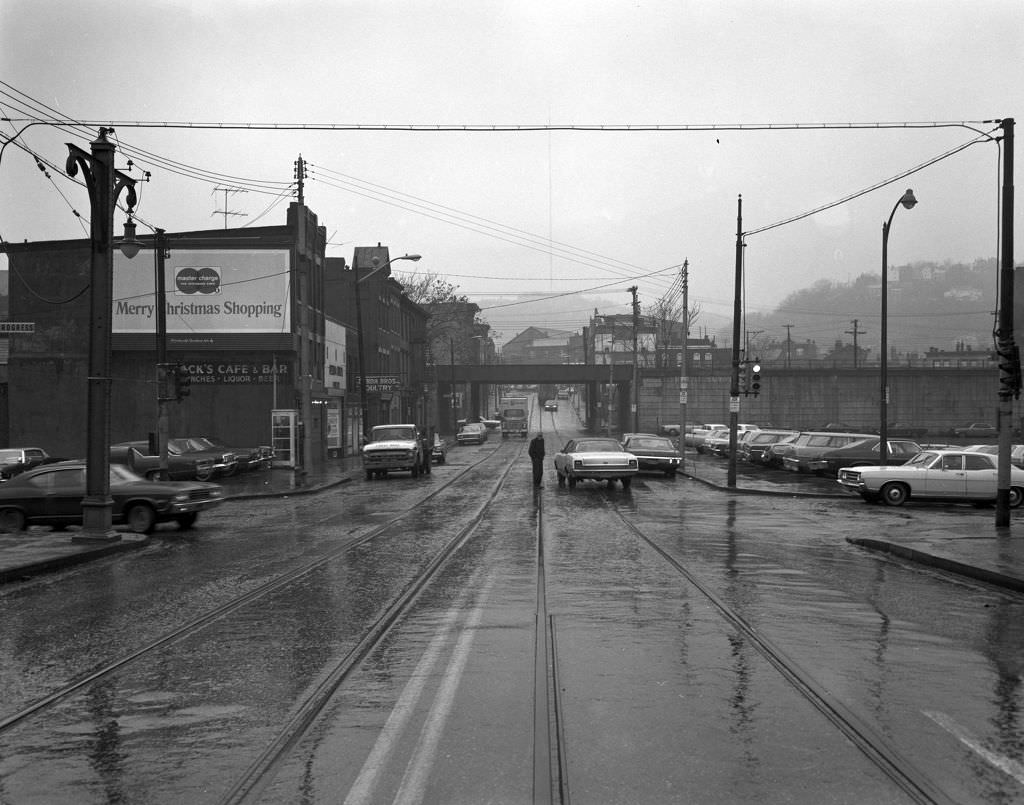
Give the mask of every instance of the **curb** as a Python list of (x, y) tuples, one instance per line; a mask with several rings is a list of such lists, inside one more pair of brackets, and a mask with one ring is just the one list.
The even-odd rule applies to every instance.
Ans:
[(931, 566), (955, 574), (985, 582), (989, 584), (1018, 592), (1024, 592), (1024, 580), (989, 570), (886, 541), (867, 538), (846, 537), (849, 544), (869, 550), (885, 553), (917, 563)]
[(283, 498), (298, 495), (312, 494), (321, 491), (340, 485), (348, 483), (353, 480), (351, 476), (345, 476), (333, 481), (320, 483), (306, 487), (297, 487), (286, 491), (252, 492), (242, 492), (235, 494), (224, 494), (222, 501), (236, 501), (258, 499), (264, 499)]
[(678, 474), (709, 487), (725, 492), (749, 495), (760, 495), (789, 498), (823, 499), (834, 500), (850, 499), (850, 495), (843, 493), (811, 492), (770, 490), (757, 488), (741, 487), (731, 488), (725, 485), (708, 480), (681, 470)]
[(93, 561), (99, 558), (140, 548), (146, 546), (150, 543), (150, 538), (128, 540), (86, 550), (28, 564), (6, 569), (0, 569), (0, 584), (26, 579), (33, 576)]

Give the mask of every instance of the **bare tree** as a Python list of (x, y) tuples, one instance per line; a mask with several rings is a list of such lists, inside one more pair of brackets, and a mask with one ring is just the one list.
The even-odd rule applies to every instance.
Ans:
[(655, 328), (656, 339), (655, 356), (655, 366), (659, 368), (668, 366), (667, 356), (670, 345), (679, 345), (685, 347), (684, 332), (692, 331), (692, 326), (701, 311), (701, 306), (696, 302), (690, 305), (688, 320), (689, 326), (684, 328), (684, 314), (681, 296), (663, 297), (647, 306), (645, 315)]
[(468, 302), (468, 298), (463, 294), (457, 294), (458, 287), (434, 272), (418, 272), (414, 274), (404, 274), (395, 272), (394, 277), (403, 286), (406, 296), (416, 304), (425, 305)]

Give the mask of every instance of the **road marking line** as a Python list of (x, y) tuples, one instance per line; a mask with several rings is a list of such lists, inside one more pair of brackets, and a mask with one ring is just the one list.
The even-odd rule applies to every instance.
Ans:
[(984, 747), (966, 728), (962, 727), (946, 714), (933, 711), (923, 711), (926, 716), (942, 727), (992, 765), (1015, 779), (1024, 785), (1024, 764), (1006, 756), (992, 751)]
[(420, 740), (410, 761), (394, 801), (400, 805), (424, 802), (427, 780), (435, 758), (443, 729), (454, 703), (455, 694), (465, 668), (476, 632), (483, 618), (483, 609), (494, 583), (493, 577), (488, 577), (482, 589), (477, 602), (464, 625), (444, 675), (444, 679), (421, 731)]
[(377, 780), (409, 722), (443, 648), (448, 643), (460, 610), (454, 606), (446, 615), (439, 631), (432, 640), (414, 670), (411, 678), (402, 692), (345, 800), (345, 805), (359, 805), (375, 801), (375, 789)]

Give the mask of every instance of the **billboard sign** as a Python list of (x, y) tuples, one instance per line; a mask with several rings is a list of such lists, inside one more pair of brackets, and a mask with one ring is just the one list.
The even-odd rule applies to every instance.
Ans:
[[(173, 249), (165, 260), (166, 333), (192, 334), (197, 333), (234, 334), (287, 333), (291, 330), (289, 279), (290, 258), (288, 249), (261, 250), (177, 250)], [(154, 272), (144, 269), (146, 250), (132, 261), (115, 251), (114, 255), (112, 332), (127, 334), (154, 333), (156, 321), (156, 297)]]

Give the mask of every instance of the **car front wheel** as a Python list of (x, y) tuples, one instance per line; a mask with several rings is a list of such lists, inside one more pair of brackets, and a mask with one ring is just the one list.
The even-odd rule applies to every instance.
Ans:
[(1019, 508), (1024, 502), (1024, 490), (1020, 487), (1012, 487), (1009, 491), (1009, 508)]
[(15, 533), (24, 530), (25, 526), (25, 516), (20, 510), (14, 509), (4, 509), (0, 511), (0, 531)]
[(906, 485), (899, 483), (891, 482), (886, 484), (881, 488), (880, 493), (881, 498), (887, 505), (894, 506), (900, 506), (909, 498), (909, 490)]
[(126, 520), (131, 530), (136, 533), (148, 534), (153, 530), (156, 520), (155, 512), (148, 504), (138, 503), (132, 505), (126, 513)]

